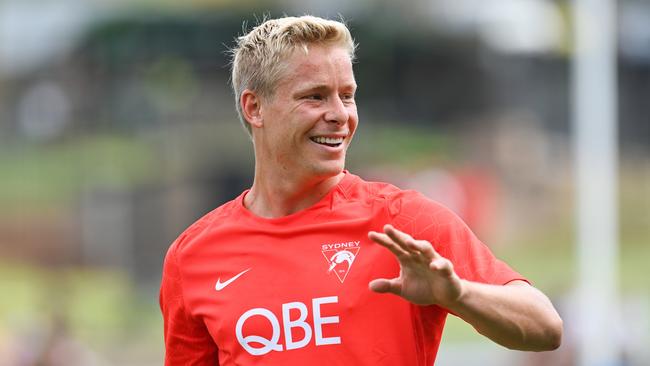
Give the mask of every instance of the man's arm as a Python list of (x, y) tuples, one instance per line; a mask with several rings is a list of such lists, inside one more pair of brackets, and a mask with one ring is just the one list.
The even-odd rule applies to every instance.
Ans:
[(429, 242), (422, 240), (416, 240), (409, 235), (396, 229), (390, 225), (385, 225), (383, 233), (369, 232), (369, 238), (388, 249), (397, 257), (401, 268), (399, 277), (391, 279), (377, 279), (370, 282), (370, 289), (380, 293), (390, 292), (418, 305), (438, 305), (447, 309), (466, 321), (481, 333), (495, 342), (511, 349), (535, 351), (553, 350), (560, 346), (562, 334), (562, 321), (548, 298), (538, 290), (523, 281), (514, 281), (504, 286), (483, 284), (460, 279), (454, 270), (451, 262), (437, 253)]
[(527, 283), (522, 281), (516, 281), (504, 286), (490, 285), (467, 281), (463, 281), (465, 288), (463, 296), (448, 309), (469, 323), (480, 333), (506, 348), (530, 351), (547, 351), (560, 347), (563, 327), (562, 321), (550, 301), (543, 293)]
[(160, 307), (163, 315), (165, 351), (165, 366), (193, 365), (197, 366), (218, 365), (218, 349), (203, 323), (191, 316), (186, 307), (183, 294), (181, 274), (176, 256), (177, 243), (174, 243), (170, 248), (165, 258), (159, 298)]

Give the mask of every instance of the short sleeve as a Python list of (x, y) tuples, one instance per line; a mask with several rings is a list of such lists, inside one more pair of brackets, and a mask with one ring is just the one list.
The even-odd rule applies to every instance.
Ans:
[(204, 323), (199, 319), (192, 317), (185, 305), (183, 295), (182, 280), (177, 255), (178, 240), (169, 249), (164, 261), (159, 300), (164, 322), (165, 366), (193, 365), (198, 366), (209, 365), (213, 366), (219, 364), (218, 357), (218, 349), (211, 337)]
[(528, 281), (504, 262), (496, 258), (487, 246), (480, 241), (463, 221), (449, 209), (440, 204), (425, 197), (421, 194), (413, 191), (403, 191), (393, 197), (389, 203), (389, 211), (393, 217), (393, 223), (395, 227), (409, 234), (415, 238), (429, 241), (440, 254), (450, 260), (454, 264), (454, 269), (460, 278), (475, 282), (499, 285), (503, 285), (515, 280)]

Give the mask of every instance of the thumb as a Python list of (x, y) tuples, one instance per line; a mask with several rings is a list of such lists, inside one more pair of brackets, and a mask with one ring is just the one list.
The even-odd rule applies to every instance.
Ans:
[(401, 284), (398, 280), (398, 277), (393, 279), (378, 279), (372, 280), (369, 284), (369, 288), (373, 291), (379, 293), (392, 293), (397, 295), (401, 295)]

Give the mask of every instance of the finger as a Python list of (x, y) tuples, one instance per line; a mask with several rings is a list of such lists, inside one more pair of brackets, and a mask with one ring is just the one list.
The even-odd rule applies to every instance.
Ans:
[(429, 242), (425, 240), (418, 240), (416, 241), (422, 252), (426, 254), (428, 258), (439, 258), (440, 256), (434, 248), (432, 244)]
[(417, 240), (417, 242), (420, 247), (422, 252), (430, 259), (441, 259), (439, 258), (447, 259), (438, 253), (433, 244), (428, 241), (424, 240)]
[(395, 243), (392, 239), (385, 234), (376, 232), (371, 230), (368, 234), (368, 238), (379, 244), (385, 247), (389, 250), (399, 258), (404, 258), (409, 256), (409, 253), (400, 246)]
[(401, 231), (395, 228), (392, 225), (388, 224), (384, 226), (384, 230), (388, 236), (401, 246), (405, 250), (417, 253), (422, 253), (426, 257), (430, 259), (439, 256), (437, 252), (433, 248), (433, 247), (428, 241), (422, 240), (417, 240), (412, 237), (408, 234)]
[(405, 244), (410, 250), (420, 253), (428, 260), (434, 259), (440, 257), (433, 247), (428, 241), (424, 240), (408, 239)]
[(392, 293), (397, 295), (401, 295), (401, 288), (402, 290), (401, 284), (397, 278), (393, 279), (378, 279), (372, 280), (369, 284), (369, 288), (373, 291), (379, 293)]
[(391, 225), (387, 223), (384, 227), (384, 231), (386, 235), (387, 235), (394, 241), (401, 246), (406, 247), (406, 242), (413, 239), (410, 235), (395, 228)]
[(445, 276), (450, 276), (454, 273), (453, 270), (453, 264), (448, 259), (440, 257), (440, 258), (435, 259), (429, 264), (429, 268), (433, 271), (439, 272), (441, 274)]
[(399, 230), (395, 228), (392, 225), (388, 224), (384, 226), (384, 230), (385, 234), (403, 250), (409, 253), (410, 256), (417, 257), (422, 254), (418, 247), (415, 243), (415, 239), (413, 239), (410, 235)]

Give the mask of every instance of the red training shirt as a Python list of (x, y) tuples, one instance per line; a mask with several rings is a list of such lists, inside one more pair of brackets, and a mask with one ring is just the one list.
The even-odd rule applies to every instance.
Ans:
[(340, 183), (312, 207), (284, 217), (272, 219), (257, 217), (243, 206), (244, 193), (206, 215), (188, 228), (170, 247), (165, 260), (160, 295), (166, 350), (165, 365), (237, 365), (241, 366), (342, 365), (430, 366), (434, 363), (447, 313), (445, 309), (435, 306), (418, 306), (392, 294), (378, 294), (368, 290), (368, 283), (374, 278), (393, 278), (399, 275), (399, 264), (393, 254), (367, 238), (368, 231), (380, 231), (387, 222), (416, 238), (428, 240), (441, 255), (451, 260), (460, 278), (483, 283), (503, 284), (524, 278), (494, 256), (456, 215), (446, 208), (414, 191), (403, 191), (389, 184), (367, 182), (348, 172)]

